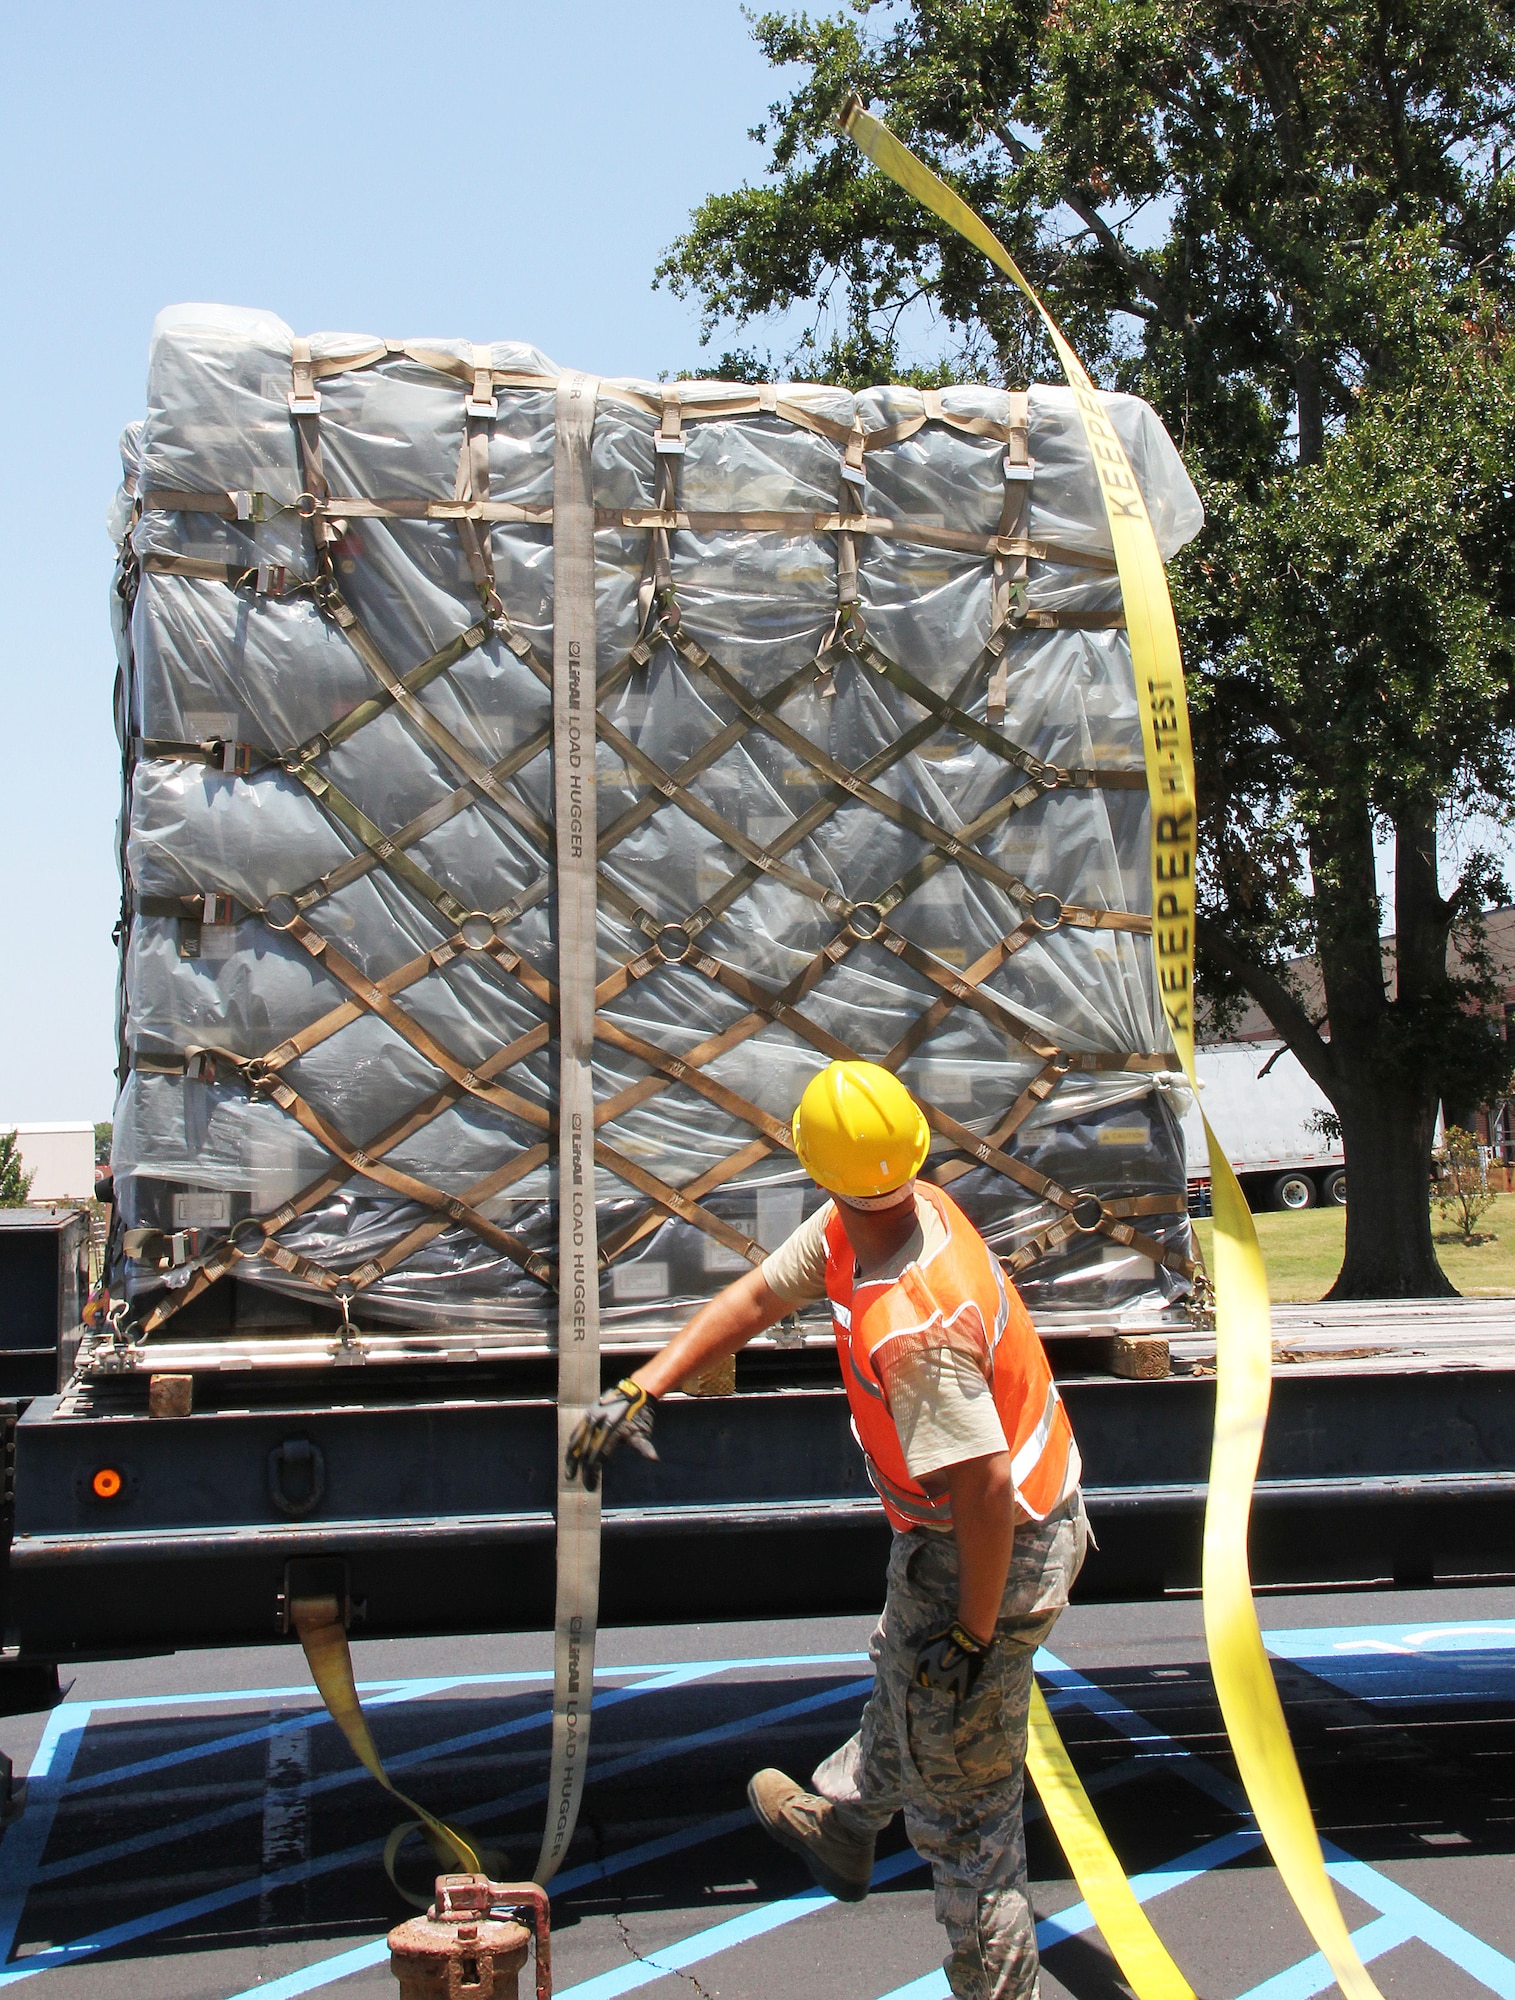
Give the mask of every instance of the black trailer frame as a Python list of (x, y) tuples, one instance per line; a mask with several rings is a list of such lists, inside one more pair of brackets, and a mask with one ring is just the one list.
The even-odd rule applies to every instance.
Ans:
[[(14, 1425), (15, 1517), (7, 1570), (6, 1639), (19, 1659), (51, 1660), (278, 1639), (291, 1563), (337, 1561), (358, 1629), (372, 1637), (546, 1628), (553, 1614), (555, 1409), (549, 1394), (421, 1395), (397, 1383), (391, 1397), (320, 1409), (285, 1400), (159, 1419), (107, 1399), (69, 1415), (55, 1396), (34, 1400)], [(602, 1617), (608, 1623), (867, 1611), (881, 1602), (889, 1531), (867, 1481), (840, 1386), (782, 1380), (764, 1355), (734, 1397), (669, 1399), (659, 1411), (657, 1463), (624, 1454), (607, 1469)], [(1450, 1371), (1287, 1370), (1278, 1377), (1252, 1520), (1253, 1577), (1260, 1589), (1443, 1582), (1515, 1572), (1515, 1357), (1508, 1367)], [(1194, 1373), (1145, 1382), (1079, 1374), (1061, 1385), (1085, 1459), (1087, 1504), (1096, 1540), (1078, 1589), (1081, 1599), (1149, 1597), (1198, 1589), (1214, 1377)]]
[[(46, 1367), (45, 1390), (0, 1401), (4, 1549), (0, 1709), (45, 1704), (60, 1661), (281, 1640), (290, 1590), (308, 1588), (312, 1564), (349, 1605), (355, 1631), (377, 1637), (540, 1629), (551, 1625), (554, 1581), (554, 1365), (546, 1352), (451, 1364), (209, 1372), (195, 1376), (191, 1414), (154, 1416), (146, 1370), (72, 1380), (86, 1223), (76, 1211), (12, 1211), (0, 1229), (0, 1356)], [(1261, 1590), (1494, 1580), (1515, 1574), (1515, 1325), (1501, 1302), (1286, 1309), (1251, 1531), (1253, 1579)], [(739, 1358), (735, 1395), (671, 1397), (658, 1410), (658, 1461), (623, 1454), (607, 1468), (602, 1613), (606, 1624), (871, 1611), (881, 1602), (889, 1532), (855, 1444), (833, 1353), (813, 1345), (751, 1348)], [(1047, 1343), (1084, 1457), (1086, 1498), (1096, 1541), (1077, 1587), (1080, 1599), (1142, 1598), (1198, 1590), (1214, 1398), (1214, 1337), (1200, 1330), (1174, 1340), (1174, 1374), (1142, 1381), (1092, 1371), (1089, 1339), (1051, 1334)], [(618, 1374), (631, 1358), (620, 1349), (605, 1365)]]

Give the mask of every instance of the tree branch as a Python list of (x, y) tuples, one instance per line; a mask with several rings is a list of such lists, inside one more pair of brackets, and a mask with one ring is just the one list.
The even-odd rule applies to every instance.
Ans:
[(1420, 1000), (1447, 984), (1447, 941), (1454, 912), (1452, 904), (1439, 895), (1436, 848), (1437, 818), (1434, 810), (1418, 804), (1407, 806), (1394, 815), (1395, 859), (1395, 947), (1396, 1001)]
[[(1131, 280), (1141, 295), (1150, 301), (1165, 322), (1180, 330), (1188, 330), (1193, 326), (1192, 317), (1178, 308), (1167, 290), (1128, 247), (1092, 204), (1088, 191), (1065, 185), (1058, 188), (1059, 198), (1075, 215)], [(1010, 155), (1017, 167), (1036, 155), (1036, 150), (1019, 139), (999, 121), (988, 121), (982, 128), (990, 133)]]
[(1309, 1013), (1276, 972), (1250, 958), (1213, 920), (1201, 917), (1196, 921), (1197, 939), (1204, 951), (1251, 993), (1310, 1076), (1328, 1098), (1334, 1098), (1336, 1064), (1331, 1045), (1321, 1037)]
[(1313, 355), (1301, 349), (1295, 363), (1297, 436), (1297, 458), (1300, 466), (1312, 466), (1319, 463), (1324, 454), (1324, 425), (1321, 390), (1321, 370)]

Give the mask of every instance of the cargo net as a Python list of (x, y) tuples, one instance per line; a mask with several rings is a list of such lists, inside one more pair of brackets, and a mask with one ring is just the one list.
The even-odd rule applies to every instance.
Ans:
[[(1088, 458), (1064, 392), (880, 390), (602, 383), (594, 446), (598, 587), (597, 765), (596, 1212), (605, 1337), (645, 1342), (764, 1255), (822, 1199), (795, 1164), (788, 1119), (807, 1078), (828, 1060), (863, 1055), (903, 1076), (934, 1135), (927, 1171), (987, 1233), (1044, 1325), (1150, 1317), (1185, 1296), (1192, 1277), (1176, 1065), (1154, 1000), (1146, 876), (1147, 800), (1119, 592)], [(508, 1344), (551, 1340), (556, 1243), (551, 648), (553, 369), (530, 349), (303, 342), (260, 314), (160, 320), (145, 424), (127, 435), (117, 586), (126, 782), (121, 1096), (114, 1157), (132, 1341), (298, 1327), (481, 1330)], [(1198, 526), (1198, 507), (1167, 437), (1144, 404), (1109, 398), (1169, 552)]]

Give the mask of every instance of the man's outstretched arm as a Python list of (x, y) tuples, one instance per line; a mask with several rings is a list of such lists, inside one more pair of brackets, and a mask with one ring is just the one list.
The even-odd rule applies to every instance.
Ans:
[(568, 1474), (582, 1477), (586, 1489), (595, 1490), (603, 1462), (625, 1438), (647, 1457), (657, 1457), (651, 1442), (652, 1414), (649, 1403), (743, 1346), (793, 1309), (770, 1288), (757, 1268), (707, 1302), (657, 1354), (612, 1389), (602, 1393), (580, 1420), (567, 1449)]
[(758, 1267), (728, 1286), (699, 1309), (674, 1337), (630, 1377), (656, 1399), (726, 1356), (737, 1352), (758, 1334), (776, 1323), (794, 1309), (770, 1289)]

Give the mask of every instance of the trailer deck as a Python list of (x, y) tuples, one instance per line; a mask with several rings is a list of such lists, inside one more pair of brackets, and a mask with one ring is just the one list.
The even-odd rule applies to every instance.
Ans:
[[(555, 1407), (546, 1357), (460, 1371), (357, 1367), (343, 1371), (340, 1401), (312, 1407), (307, 1376), (215, 1373), (196, 1379), (193, 1414), (148, 1419), (145, 1373), (96, 1380), (31, 1402), (14, 1426), (15, 1520), (8, 1575), (7, 1636), (24, 1661), (279, 1639), (293, 1565), (321, 1563), (354, 1606), (354, 1630), (377, 1636), (538, 1628), (551, 1623)], [(1508, 1301), (1446, 1301), (1407, 1305), (1282, 1307), (1276, 1312), (1273, 1402), (1254, 1506), (1251, 1560), (1260, 1590), (1491, 1580), (1515, 1574), (1515, 1326)], [(744, 1354), (731, 1397), (671, 1397), (658, 1412), (659, 1461), (618, 1457), (606, 1480), (604, 1618), (780, 1617), (871, 1608), (880, 1598), (889, 1531), (865, 1477), (831, 1353), (815, 1345)], [(1094, 1344), (1061, 1331), (1048, 1341), (1084, 1456), (1086, 1496), (1096, 1539), (1079, 1591), (1085, 1602), (1197, 1591), (1214, 1401), (1214, 1332), (1172, 1335), (1173, 1373), (1159, 1380), (1122, 1380), (1089, 1366)]]

